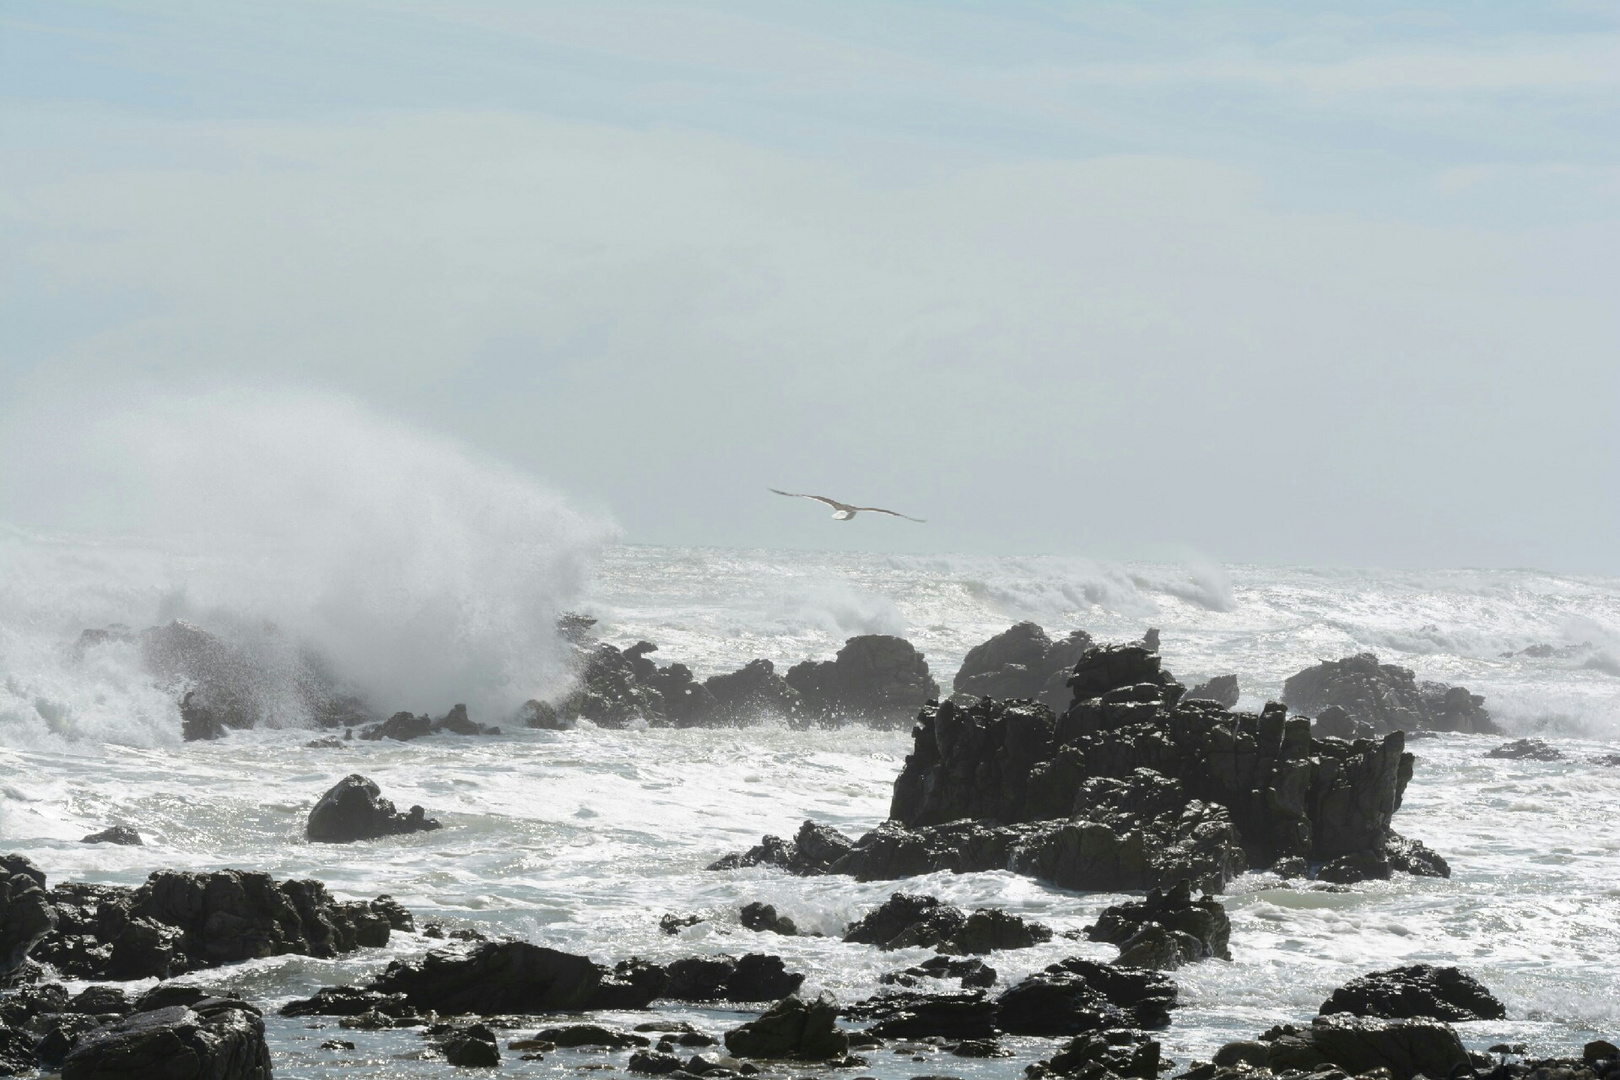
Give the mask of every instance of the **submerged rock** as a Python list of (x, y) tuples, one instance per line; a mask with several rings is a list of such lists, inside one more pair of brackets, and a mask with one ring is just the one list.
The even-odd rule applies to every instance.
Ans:
[(1439, 967), (1427, 964), (1415, 964), (1361, 976), (1334, 991), (1319, 1010), (1322, 1015), (1349, 1013), (1357, 1016), (1390, 1019), (1428, 1019), (1452, 1022), (1502, 1019), (1506, 1017), (1506, 1009), (1484, 985), (1455, 967)]
[(976, 958), (958, 958), (947, 955), (938, 955), (910, 968), (883, 975), (880, 981), (886, 984), (913, 987), (922, 985), (922, 979), (957, 979), (963, 988), (986, 988), (995, 984), (997, 977), (997, 971)]
[(421, 805), (412, 806), (408, 814), (398, 813), (390, 800), (382, 797), (378, 785), (362, 774), (350, 774), (322, 795), (310, 813), (306, 826), (306, 837), (310, 842), (341, 843), (434, 830), (442, 827), (436, 819), (427, 818)]
[(743, 906), (740, 913), (740, 923), (744, 928), (764, 932), (774, 933), (785, 936), (796, 936), (798, 932), (796, 925), (791, 918), (778, 915), (774, 906), (757, 901)]
[(886, 950), (913, 947), (932, 947), (943, 953), (986, 953), (1002, 949), (1026, 948), (1051, 939), (1051, 929), (999, 910), (981, 909), (969, 914), (934, 897), (895, 893), (883, 905), (869, 912), (848, 929), (844, 938), (846, 942), (872, 944)]
[(459, 735), (500, 735), (499, 727), (488, 727), (470, 720), (465, 704), (456, 704), (447, 714), (436, 721), (425, 715), (414, 715), (408, 712), (398, 712), (385, 721), (365, 727), (358, 734), (362, 740), (377, 741), (386, 738), (398, 741), (407, 741), (447, 731)]
[(454, 1031), (440, 1039), (439, 1047), (449, 1065), (461, 1067), (487, 1067), (499, 1065), (501, 1060), (496, 1038), (493, 1032), (482, 1024), (474, 1024)]
[(1454, 1030), (1444, 1023), (1428, 1020), (1383, 1020), (1340, 1014), (1317, 1017), (1307, 1029), (1286, 1025), (1263, 1034), (1260, 1041), (1267, 1045), (1266, 1066), (1274, 1072), (1289, 1070), (1313, 1071), (1325, 1066), (1335, 1066), (1354, 1076), (1386, 1068), (1393, 1080), (1412, 1080), (1413, 1076), (1447, 1077), (1460, 1067), (1468, 1067), (1473, 1063)]
[(143, 842), (138, 832), (129, 826), (121, 825), (113, 825), (99, 832), (88, 835), (82, 838), (81, 843), (109, 843), (122, 846), (142, 846)]
[(1464, 689), (1433, 682), (1416, 683), (1412, 670), (1382, 663), (1370, 652), (1334, 661), (1324, 661), (1291, 677), (1284, 683), (1283, 700), (1290, 708), (1312, 716), (1335, 705), (1354, 720), (1371, 724), (1378, 734), (1393, 731), (1450, 731), (1470, 733), (1496, 733), (1498, 729), (1483, 706), (1483, 698)]
[(1030, 1075), (1078, 1076), (1088, 1078), (1113, 1076), (1144, 1080), (1157, 1080), (1160, 1070), (1161, 1048), (1160, 1043), (1143, 1034), (1134, 1032), (1088, 1032), (1072, 1039), (1048, 1061), (1038, 1063), (1028, 1071)]
[(1542, 740), (1526, 738), (1501, 745), (1488, 752), (1485, 756), (1494, 759), (1548, 761), (1564, 760), (1563, 752)]
[(791, 843), (771, 835), (763, 837), (761, 844), (745, 852), (725, 856), (709, 866), (708, 870), (724, 870), (763, 865), (776, 867), (797, 875), (810, 876), (834, 872), (834, 867), (853, 849), (853, 842), (830, 827), (806, 820)]

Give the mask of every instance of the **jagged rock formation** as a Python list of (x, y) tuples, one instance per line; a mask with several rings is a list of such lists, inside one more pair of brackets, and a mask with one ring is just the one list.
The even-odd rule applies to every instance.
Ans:
[(778, 915), (775, 906), (759, 902), (753, 902), (743, 906), (740, 912), (739, 921), (744, 928), (757, 931), (774, 933), (784, 936), (797, 936), (798, 932), (797, 926), (790, 917)]
[(771, 837), (752, 851), (723, 859), (714, 868), (771, 863), (803, 873), (838, 872), (876, 881), (930, 872), (1015, 869), (1068, 888), (1130, 890), (1172, 886), (1184, 878), (1205, 891), (1218, 891), (1247, 867), (1296, 858), (1328, 863), (1346, 858), (1416, 873), (1448, 874), (1443, 859), (1390, 831), (1414, 762), (1398, 730), (1375, 742), (1312, 738), (1309, 721), (1273, 702), (1259, 714), (1231, 712), (1213, 701), (1188, 699), (1152, 647), (1139, 644), (1091, 648), (1081, 656), (1069, 681), (1075, 700), (1060, 718), (1038, 702), (948, 701), (924, 706), (914, 730), (914, 749), (896, 781), (889, 822), (853, 843), (824, 843), (827, 858), (812, 866), (788, 845)]
[(1115, 905), (1105, 909), (1095, 925), (1085, 928), (1088, 939), (1117, 945), (1121, 951), (1116, 964), (1163, 970), (1206, 958), (1231, 959), (1229, 945), (1231, 922), (1223, 906), (1210, 894), (1194, 900), (1189, 882), (1183, 880), (1169, 890), (1152, 889), (1143, 901)]
[(1335, 990), (1319, 1009), (1321, 1015), (1346, 1013), (1358, 1016), (1388, 1019), (1429, 1019), (1449, 1022), (1504, 1019), (1507, 1015), (1505, 1007), (1482, 983), (1454, 967), (1415, 964), (1362, 976)]
[(883, 975), (879, 980), (885, 984), (915, 987), (922, 985), (922, 979), (957, 979), (963, 988), (985, 988), (994, 985), (998, 976), (997, 971), (975, 957), (957, 958), (947, 955), (938, 955), (912, 967)]
[(1417, 683), (1411, 669), (1382, 663), (1370, 652), (1334, 661), (1324, 661), (1291, 677), (1284, 683), (1283, 702), (1291, 709), (1311, 716), (1336, 705), (1352, 720), (1372, 725), (1375, 733), (1430, 731), (1496, 733), (1498, 729), (1483, 706), (1483, 697), (1469, 693), (1467, 689), (1434, 682)]
[(416, 715), (403, 711), (396, 713), (385, 721), (367, 726), (360, 731), (359, 737), (364, 740), (377, 741), (385, 738), (402, 741), (448, 732), (459, 735), (500, 735), (500, 728), (482, 725), (469, 719), (465, 704), (457, 704), (444, 716), (435, 721), (426, 715)]
[(1485, 757), (1495, 759), (1546, 761), (1558, 761), (1564, 758), (1564, 752), (1542, 740), (1526, 738), (1501, 745), (1488, 752)]
[(806, 820), (801, 826), (793, 841), (789, 842), (773, 835), (764, 836), (760, 844), (744, 852), (727, 855), (709, 866), (708, 870), (725, 870), (762, 865), (772, 866), (800, 876), (812, 876), (835, 872), (834, 867), (852, 851), (853, 845), (848, 838), (829, 827)]
[(1142, 1080), (1157, 1080), (1160, 1069), (1161, 1045), (1143, 1033), (1089, 1032), (1075, 1037), (1048, 1061), (1040, 1061), (1026, 1070), (1026, 1075), (1035, 1078), (1046, 1076), (1072, 1076), (1091, 1078), (1114, 1076)]
[(80, 842), (89, 844), (106, 843), (122, 846), (143, 846), (143, 842), (138, 832), (134, 829), (125, 825), (114, 825), (96, 833), (90, 834), (82, 838)]
[(793, 719), (799, 715), (803, 707), (800, 693), (786, 679), (775, 672), (775, 666), (770, 660), (758, 659), (749, 662), (736, 672), (712, 676), (702, 684), (714, 703), (709, 716), (691, 718), (692, 722), (737, 726), (765, 719)]
[(26, 967), (30, 951), (56, 928), (57, 917), (45, 891), (46, 876), (24, 856), (13, 854), (0, 858), (0, 986), (8, 985), (18, 979)]
[(982, 954), (1003, 949), (1027, 948), (1052, 939), (1051, 929), (1037, 923), (1029, 923), (1017, 916), (995, 909), (978, 909), (971, 914), (930, 896), (895, 893), (881, 906), (869, 912), (849, 927), (844, 936), (845, 942), (871, 944), (886, 950), (915, 947), (930, 947), (947, 954)]
[(186, 972), (253, 958), (290, 954), (328, 957), (387, 944), (392, 929), (413, 930), (410, 914), (386, 896), (370, 901), (333, 901), (322, 882), (308, 879), (277, 882), (267, 874), (234, 870), (206, 873), (158, 870), (138, 889), (73, 882), (58, 885), (45, 893), (55, 925), (32, 949), (32, 958), (53, 964), (66, 977), (81, 979), (169, 978)]
[(1472, 1062), (1455, 1031), (1445, 1024), (1429, 1020), (1381, 1020), (1343, 1014), (1317, 1017), (1307, 1029), (1284, 1024), (1259, 1036), (1265, 1055), (1264, 1066), (1274, 1072), (1293, 1070), (1311, 1072), (1326, 1066), (1335, 1066), (1354, 1076), (1386, 1068), (1393, 1080), (1412, 1080), (1414, 1076), (1443, 1077)]
[(270, 1080), (272, 1071), (262, 1018), (257, 1009), (237, 999), (210, 998), (185, 1005), (176, 1005), (135, 1012), (118, 1021), (96, 1028), (78, 1039), (60, 1064), (63, 1080), (106, 1080), (111, 1077), (170, 1077), (181, 1080)]
[(312, 842), (341, 843), (439, 829), (440, 822), (427, 818), (421, 805), (413, 805), (408, 814), (397, 813), (391, 800), (382, 798), (377, 783), (359, 774), (350, 774), (325, 793), (311, 811), (306, 826), (306, 838)]
[(1066, 708), (1070, 698), (1067, 680), (1080, 656), (1093, 644), (1091, 636), (1080, 629), (1055, 642), (1034, 622), (1021, 622), (968, 651), (953, 681), (953, 690), (963, 698), (987, 697), (1000, 700), (1028, 699), (1040, 701), (1056, 713)]

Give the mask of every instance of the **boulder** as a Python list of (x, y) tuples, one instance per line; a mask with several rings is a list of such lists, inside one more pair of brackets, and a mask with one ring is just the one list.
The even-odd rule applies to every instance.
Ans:
[(526, 728), (550, 730), (565, 730), (568, 726), (561, 717), (555, 705), (531, 698), (522, 705), (518, 712), (518, 719)]
[(1093, 1077), (1113, 1076), (1143, 1080), (1157, 1080), (1160, 1067), (1161, 1048), (1158, 1042), (1141, 1033), (1127, 1032), (1087, 1032), (1072, 1039), (1048, 1061), (1035, 1066), (1042, 1075)]
[(832, 828), (806, 820), (791, 843), (771, 835), (763, 836), (761, 844), (745, 852), (727, 855), (709, 866), (709, 870), (725, 870), (762, 865), (775, 867), (800, 876), (812, 876), (833, 872), (833, 867), (853, 849), (853, 842)]
[(651, 1040), (643, 1035), (620, 1032), (595, 1024), (573, 1024), (564, 1026), (541, 1029), (534, 1036), (535, 1040), (550, 1043), (560, 1048), (595, 1047), (614, 1049), (651, 1046)]
[(976, 958), (958, 958), (947, 955), (938, 955), (910, 968), (883, 975), (880, 981), (886, 984), (913, 987), (923, 985), (922, 979), (957, 979), (963, 988), (986, 988), (994, 985), (997, 978), (997, 971)]
[(308, 817), (305, 836), (310, 842), (343, 843), (438, 829), (441, 824), (435, 819), (427, 818), (422, 806), (412, 806), (408, 814), (397, 813), (391, 800), (383, 798), (376, 782), (359, 774), (351, 774), (329, 789), (318, 801)]
[(925, 658), (905, 639), (889, 635), (865, 635), (849, 638), (832, 661), (805, 661), (788, 670), (786, 681), (802, 699), (804, 713), (823, 722), (859, 721), (880, 726), (906, 725), (924, 703), (939, 697), (939, 686), (931, 676)]
[(1507, 1010), (1484, 985), (1455, 967), (1438, 967), (1427, 964), (1414, 964), (1361, 976), (1334, 991), (1319, 1009), (1321, 1015), (1346, 1014), (1387, 1019), (1429, 1019), (1449, 1022), (1505, 1019)]
[(1076, 630), (1057, 642), (1052, 641), (1041, 627), (1031, 622), (1021, 622), (968, 651), (953, 681), (953, 690), (963, 698), (1024, 699), (1037, 700), (1055, 713), (1066, 709), (1072, 696), (1065, 684), (1079, 657), (1094, 643), (1086, 631)]
[(1324, 661), (1291, 677), (1284, 683), (1283, 702), (1298, 712), (1313, 715), (1336, 705), (1352, 719), (1372, 725), (1378, 734), (1394, 731), (1451, 731), (1473, 733), (1495, 733), (1498, 729), (1483, 706), (1483, 698), (1464, 689), (1433, 682), (1417, 683), (1412, 670), (1382, 663), (1370, 652), (1334, 661)]
[(740, 913), (740, 923), (745, 929), (774, 933), (785, 936), (797, 936), (798, 930), (792, 918), (778, 915), (774, 906), (758, 902), (753, 902), (743, 906)]
[(1542, 740), (1526, 738), (1501, 745), (1488, 752), (1485, 757), (1495, 759), (1546, 761), (1558, 761), (1564, 758), (1563, 752)]
[(1346, 710), (1336, 705), (1330, 705), (1318, 712), (1311, 724), (1312, 736), (1319, 739), (1332, 738), (1347, 740), (1376, 738), (1379, 733), (1373, 724), (1353, 718)]
[(439, 1046), (447, 1064), (460, 1067), (485, 1067), (498, 1066), (501, 1059), (495, 1035), (489, 1028), (481, 1024), (474, 1024), (464, 1028), (456, 1029), (441, 1039)]
[(1186, 693), (1187, 700), (1203, 700), (1212, 701), (1229, 710), (1236, 708), (1240, 697), (1239, 683), (1236, 675), (1221, 675), (1196, 685)]
[(713, 703), (707, 722), (724, 725), (738, 726), (770, 719), (790, 719), (799, 715), (802, 709), (801, 694), (785, 679), (776, 673), (774, 665), (769, 659), (755, 659), (736, 672), (711, 676), (702, 684)]
[(129, 826), (121, 825), (113, 825), (99, 832), (88, 835), (82, 838), (81, 843), (108, 843), (124, 846), (142, 846), (143, 842), (138, 832)]
[(725, 955), (684, 958), (671, 963), (667, 969), (667, 984), (661, 995), (674, 1000), (698, 1002), (711, 1001), (750, 1002), (779, 1000), (797, 992), (805, 977), (802, 973), (788, 972), (780, 957), (754, 953), (737, 958)]
[(459, 735), (500, 735), (500, 728), (483, 725), (470, 720), (465, 704), (456, 704), (444, 716), (435, 721), (426, 715), (413, 715), (408, 712), (399, 712), (382, 722), (364, 727), (358, 736), (363, 740), (377, 741), (386, 738), (402, 741), (408, 741), (425, 736), (447, 732)]
[(1261, 1041), (1268, 1044), (1267, 1065), (1273, 1072), (1292, 1070), (1313, 1071), (1325, 1066), (1335, 1066), (1354, 1076), (1380, 1069), (1387, 1069), (1393, 1080), (1410, 1080), (1419, 1075), (1431, 1078), (1451, 1076), (1458, 1067), (1471, 1067), (1472, 1062), (1454, 1030), (1446, 1024), (1430, 1020), (1383, 1020), (1341, 1014), (1317, 1017), (1308, 1029), (1285, 1025), (1263, 1034)]
[(581, 1011), (608, 1007), (639, 1008), (658, 995), (663, 986), (628, 986), (607, 969), (587, 958), (517, 941), (480, 943), (467, 952), (436, 950), (417, 960), (395, 961), (367, 988), (381, 993), (402, 995), (413, 1008), (447, 1014), (530, 1014), (557, 1011)]
[(886, 950), (913, 947), (931, 947), (948, 954), (981, 954), (1002, 949), (1026, 948), (1051, 939), (1051, 929), (1036, 923), (1028, 923), (1017, 916), (996, 909), (981, 909), (969, 914), (934, 897), (895, 893), (884, 904), (868, 913), (849, 928), (844, 938), (846, 942), (872, 944)]
[(61, 1063), (62, 1080), (111, 1080), (115, 1078), (179, 1080), (271, 1080), (271, 1058), (265, 1041), (263, 1021), (255, 1009), (238, 1000), (208, 999), (190, 1007), (177, 1005), (135, 1013), (81, 1036)]
[(25, 857), (14, 854), (0, 858), (0, 986), (8, 985), (17, 980), (27, 966), (30, 952), (56, 928), (57, 918), (44, 887), (46, 876)]
[(1184, 879), (1168, 890), (1152, 889), (1143, 901), (1110, 906), (1085, 933), (1090, 940), (1110, 943), (1120, 947), (1119, 965), (1164, 969), (1206, 958), (1232, 959), (1228, 945), (1231, 929), (1230, 920), (1222, 904), (1209, 894), (1194, 900), (1189, 882)]
[(579, 675), (579, 685), (558, 705), (557, 712), (565, 718), (585, 718), (600, 727), (621, 730), (637, 720), (656, 724), (664, 721), (664, 702), (662, 696), (638, 677), (634, 661), (640, 658), (638, 653), (629, 656), (614, 646), (604, 643), (595, 643), (577, 654), (575, 665)]
[(839, 1007), (829, 995), (823, 994), (809, 1003), (794, 995), (786, 996), (758, 1018), (726, 1033), (723, 1039), (727, 1049), (733, 1055), (750, 1058), (825, 1061), (844, 1058), (848, 1054), (849, 1037), (835, 1026)]
[(278, 1011), (285, 1016), (357, 1016), (374, 1011), (394, 1017), (416, 1016), (416, 1012), (408, 1003), (403, 994), (386, 994), (373, 990), (350, 986), (322, 987), (311, 998), (290, 1000)]

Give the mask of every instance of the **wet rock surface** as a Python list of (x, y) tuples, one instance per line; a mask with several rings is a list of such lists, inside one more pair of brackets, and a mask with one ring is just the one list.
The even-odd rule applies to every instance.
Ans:
[(264, 1038), (264, 1025), (258, 1010), (239, 999), (207, 998), (189, 1003), (147, 1008), (79, 1035), (60, 1061), (63, 1080), (110, 1080), (114, 1078), (178, 1080), (270, 1080), (272, 1073), (270, 1053)]
[(344, 843), (438, 829), (441, 824), (435, 819), (427, 818), (422, 806), (412, 806), (407, 814), (397, 812), (392, 801), (382, 797), (378, 784), (363, 775), (351, 774), (333, 786), (319, 799), (309, 815), (306, 826), (306, 838), (312, 842), (327, 843)]
[(1236, 675), (1224, 675), (1215, 677), (1192, 687), (1186, 694), (1187, 699), (1212, 701), (1228, 710), (1235, 709), (1240, 698), (1240, 686)]
[(1324, 661), (1291, 677), (1284, 683), (1283, 700), (1290, 708), (1312, 716), (1330, 707), (1338, 707), (1352, 720), (1371, 725), (1375, 733), (1433, 731), (1495, 734), (1499, 730), (1491, 719), (1480, 696), (1470, 694), (1467, 689), (1434, 682), (1418, 683), (1411, 670), (1390, 664), (1380, 664), (1375, 654), (1364, 653), (1334, 661)]
[(925, 657), (907, 640), (890, 635), (864, 635), (849, 638), (832, 661), (805, 661), (790, 668), (785, 679), (801, 698), (805, 717), (818, 722), (856, 720), (880, 726), (900, 726), (909, 724), (920, 706), (938, 697), (941, 689), (931, 675)]
[(85, 979), (169, 978), (190, 971), (255, 958), (289, 954), (334, 957), (362, 948), (386, 946), (392, 929), (412, 930), (410, 915), (386, 897), (368, 901), (335, 901), (321, 882), (309, 879), (276, 882), (269, 874), (235, 870), (208, 872), (157, 871), (138, 889), (74, 882), (57, 885), (45, 894), (56, 924), (33, 948), (33, 958), (53, 964), (64, 976)]
[(1081, 654), (1093, 644), (1090, 634), (1077, 630), (1056, 641), (1052, 640), (1043, 628), (1032, 622), (1021, 622), (968, 651), (953, 681), (953, 691), (967, 699), (986, 697), (1001, 700), (1027, 699), (1040, 702), (1056, 713), (1065, 709), (1072, 697), (1066, 682)]
[(1335, 990), (1319, 1009), (1322, 1015), (1345, 1013), (1363, 1017), (1390, 1019), (1429, 1019), (1449, 1022), (1504, 1019), (1507, 1014), (1505, 1008), (1483, 984), (1455, 967), (1415, 964), (1365, 975)]
[(1114, 905), (1104, 910), (1095, 925), (1085, 928), (1088, 939), (1117, 945), (1121, 952), (1116, 962), (1122, 965), (1164, 970), (1206, 958), (1232, 959), (1229, 947), (1231, 922), (1222, 904), (1209, 894), (1194, 899), (1189, 882), (1183, 880), (1169, 890), (1152, 889), (1143, 901)]
[(1459, 1068), (1473, 1065), (1456, 1032), (1446, 1024), (1430, 1020), (1382, 1020), (1342, 1014), (1317, 1017), (1309, 1027), (1281, 1026), (1262, 1035), (1259, 1041), (1266, 1045), (1266, 1067), (1275, 1072), (1290, 1070), (1311, 1072), (1330, 1065), (1354, 1076), (1385, 1068), (1393, 1080), (1412, 1080), (1413, 1076), (1447, 1077)]
[(811, 1002), (795, 996), (785, 997), (757, 1019), (725, 1033), (724, 1042), (729, 1052), (740, 1057), (816, 1061), (841, 1059), (848, 1054), (849, 1036), (836, 1028), (839, 1007), (829, 995), (823, 994)]
[(143, 842), (138, 832), (129, 826), (121, 825), (114, 825), (95, 833), (86, 836), (79, 842), (88, 844), (109, 843), (121, 846), (142, 846)]
[(45, 891), (46, 875), (24, 856), (14, 854), (0, 858), (0, 988), (18, 980), (26, 968), (30, 952), (56, 928), (57, 916)]
[(868, 913), (848, 928), (843, 939), (847, 942), (871, 944), (886, 950), (914, 947), (929, 947), (948, 954), (982, 954), (997, 950), (1026, 948), (1052, 939), (1051, 929), (999, 910), (982, 909), (969, 913), (930, 896), (895, 893), (884, 904)]
[(1493, 749), (1484, 756), (1494, 759), (1547, 761), (1558, 761), (1564, 758), (1563, 752), (1542, 740), (1527, 738), (1507, 743)]

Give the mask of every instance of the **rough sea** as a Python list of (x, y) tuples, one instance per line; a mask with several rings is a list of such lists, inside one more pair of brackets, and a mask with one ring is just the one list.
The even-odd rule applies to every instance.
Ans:
[[(606, 960), (770, 951), (844, 1002), (877, 993), (880, 975), (925, 958), (839, 942), (842, 927), (897, 889), (932, 893), (964, 906), (1004, 906), (1059, 931), (1051, 944), (989, 957), (1004, 983), (1069, 954), (1111, 958), (1113, 948), (1065, 938), (1121, 896), (1061, 891), (1005, 872), (862, 884), (843, 878), (797, 879), (764, 869), (707, 873), (711, 860), (812, 818), (858, 834), (882, 821), (910, 738), (908, 731), (792, 730), (773, 724), (726, 730), (514, 730), (503, 710), (566, 677), (533, 635), (567, 607), (594, 615), (607, 642), (656, 641), (660, 662), (685, 661), (701, 678), (764, 656), (783, 666), (832, 655), (848, 636), (882, 631), (910, 638), (946, 688), (966, 649), (1021, 619), (1123, 641), (1159, 627), (1165, 664), (1185, 683), (1235, 672), (1248, 709), (1278, 695), (1285, 677), (1317, 661), (1365, 651), (1480, 694), (1510, 738), (1533, 733), (1565, 751), (1561, 762), (1494, 760), (1483, 755), (1505, 737), (1448, 735), (1411, 742), (1418, 764), (1395, 828), (1437, 849), (1454, 869), (1449, 881), (1398, 876), (1337, 893), (1290, 888), (1266, 873), (1243, 876), (1223, 899), (1233, 919), (1232, 962), (1208, 961), (1178, 970), (1182, 1005), (1161, 1041), (1179, 1065), (1282, 1022), (1307, 1022), (1331, 990), (1355, 975), (1415, 960), (1460, 965), (1507, 1004), (1508, 1020), (1458, 1025), (1471, 1048), (1522, 1040), (1536, 1053), (1578, 1053), (1583, 1041), (1620, 1033), (1620, 766), (1599, 762), (1620, 749), (1620, 580), (1517, 571), (1402, 571), (1118, 564), (1059, 558), (871, 555), (603, 546), (548, 564), (544, 601), (532, 613), (461, 584), (515, 589), (498, 564), (427, 582), (404, 571), (432, 562), (413, 551), (383, 564), (407, 595), (320, 592), (304, 607), (286, 601), (309, 575), (261, 573), (249, 588), (233, 583), (253, 553), (10, 532), (0, 533), (0, 850), (24, 853), (56, 880), (139, 884), (152, 869), (235, 867), (323, 879), (343, 899), (391, 893), (417, 917), (526, 939)], [(403, 658), (334, 646), (374, 696), (391, 684), (410, 690), (378, 706), (440, 712), (459, 699), (506, 734), (312, 749), (295, 708), (275, 715), (280, 727), (235, 733), (220, 742), (181, 744), (174, 701), (116, 649), (77, 665), (69, 647), (81, 628), (122, 621), (138, 628), (178, 615), (260, 640), (271, 660), (292, 638), (330, 645), (372, 630)], [(335, 1020), (278, 1018), (270, 1007), (323, 986), (356, 981), (435, 942), (397, 933), (389, 947), (333, 961), (285, 956), (187, 977), (236, 990), (266, 1007), (277, 1078), (444, 1076), (449, 1066), (419, 1057), (427, 1042), (411, 1031), (339, 1031)], [(316, 797), (351, 771), (371, 776), (398, 805), (422, 804), (446, 825), (441, 831), (339, 847), (306, 844), (302, 824)], [(1010, 1038), (1013, 1057), (981, 1060), (877, 1050), (851, 1075), (1015, 1077), (1057, 1043)], [(560, 1049), (533, 1063), (503, 1050), (504, 1076), (621, 1076), (627, 1055)], [(765, 900), (819, 937), (785, 938), (742, 930), (736, 912), (751, 900)], [(681, 1007), (664, 1012), (717, 1035), (753, 1014)], [(145, 847), (84, 845), (79, 838), (116, 821), (140, 830)], [(706, 917), (676, 937), (659, 932), (665, 912)], [(353, 1052), (320, 1049), (332, 1037), (353, 1040)]]

